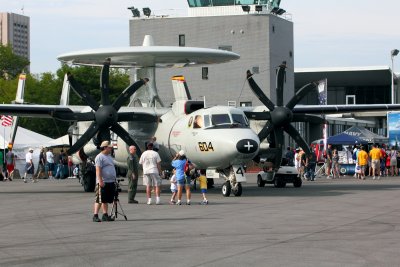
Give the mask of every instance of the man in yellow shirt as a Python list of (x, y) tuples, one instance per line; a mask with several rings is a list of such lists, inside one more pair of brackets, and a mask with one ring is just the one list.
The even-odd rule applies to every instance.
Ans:
[(357, 157), (358, 167), (359, 165), (361, 169), (361, 173), (357, 173), (357, 178), (365, 180), (365, 171), (367, 167), (368, 161), (368, 156), (367, 152), (366, 152), (364, 147), (362, 146), (360, 151), (358, 151)]
[(382, 154), (381, 156), (381, 151), (377, 146), (375, 143), (372, 150), (370, 150), (369, 155), (370, 159), (371, 157), (371, 162), (373, 174), (373, 178), (375, 181), (376, 175), (377, 173), (378, 175), (378, 179), (380, 179), (380, 161)]

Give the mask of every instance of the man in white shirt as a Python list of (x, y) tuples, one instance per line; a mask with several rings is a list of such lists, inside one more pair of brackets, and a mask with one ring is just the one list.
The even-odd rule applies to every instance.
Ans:
[(156, 201), (156, 205), (160, 205), (160, 192), (161, 180), (160, 176), (161, 172), (161, 159), (158, 153), (153, 150), (153, 143), (147, 143), (147, 149), (141, 156), (139, 162), (143, 167), (143, 182), (146, 187), (146, 194), (148, 199), (147, 204), (150, 205), (152, 204), (151, 193), (151, 187), (153, 186), (155, 187)]
[(53, 179), (54, 163), (54, 154), (52, 152), (52, 148), (49, 148), (47, 152), (46, 153), (46, 163), (48, 170), (48, 175), (49, 179)]
[(33, 148), (29, 148), (29, 150), (27, 154), (26, 155), (26, 161), (25, 170), (24, 179), (24, 183), (27, 183), (28, 176), (30, 181), (31, 179), (35, 182), (38, 181), (31, 178), (33, 178), (34, 171), (33, 156)]

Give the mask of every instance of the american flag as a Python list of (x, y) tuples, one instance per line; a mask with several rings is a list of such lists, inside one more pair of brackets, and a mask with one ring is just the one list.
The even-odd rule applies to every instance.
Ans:
[(7, 126), (11, 126), (13, 121), (13, 117), (11, 116), (5, 115), (1, 115), (1, 125), (7, 127)]

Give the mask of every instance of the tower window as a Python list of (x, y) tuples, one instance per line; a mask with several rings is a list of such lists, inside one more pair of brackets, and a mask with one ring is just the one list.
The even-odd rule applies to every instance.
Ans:
[(184, 47), (185, 45), (185, 35), (184, 34), (180, 34), (179, 37), (179, 46)]
[(208, 67), (202, 67), (202, 79), (204, 80), (208, 80)]

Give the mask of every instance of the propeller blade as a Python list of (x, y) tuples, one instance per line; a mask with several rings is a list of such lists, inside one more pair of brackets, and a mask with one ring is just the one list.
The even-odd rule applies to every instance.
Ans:
[(268, 98), (257, 84), (252, 77), (253, 74), (248, 70), (247, 73), (247, 79), (250, 87), (253, 92), (259, 99), (270, 111), (274, 110), (275, 106), (272, 101)]
[(99, 104), (93, 99), (91, 95), (89, 95), (86, 91), (82, 89), (80, 85), (74, 78), (72, 74), (68, 73), (68, 80), (72, 89), (77, 93), (80, 98), (94, 110), (96, 110), (99, 108)]
[(91, 121), (95, 120), (95, 115), (93, 112), (77, 113), (71, 113), (59, 112), (55, 112), (54, 114), (53, 112), (53, 117), (56, 119), (64, 121)]
[(284, 139), (283, 130), (280, 128), (274, 130), (275, 144), (276, 152), (275, 156), (274, 165), (276, 168), (277, 169), (281, 166), (282, 156), (282, 148), (284, 141)]
[(276, 82), (277, 86), (276, 90), (277, 98), (277, 106), (283, 106), (283, 88), (286, 71), (286, 62), (283, 62), (279, 67), (277, 73), (277, 78)]
[(316, 115), (306, 114), (293, 114), (293, 122), (309, 122), (317, 124), (328, 124), (328, 121), (320, 116)]
[(99, 129), (99, 128), (96, 122), (92, 122), (91, 124), (84, 134), (79, 138), (75, 144), (73, 144), (67, 152), (69, 155), (73, 154), (77, 152), (96, 134)]
[(295, 127), (294, 127), (290, 124), (289, 124), (285, 126), (284, 129), (295, 141), (305, 152), (306, 154), (310, 154), (311, 152), (311, 151), (306, 141), (301, 137), (299, 132), (297, 131)]
[(311, 83), (307, 84), (298, 90), (298, 91), (286, 105), (287, 108), (292, 109), (293, 109), (295, 105), (311, 91), (315, 88), (316, 88), (317, 84), (315, 83)]
[(258, 137), (259, 137), (261, 143), (265, 138), (267, 138), (270, 133), (274, 130), (274, 128), (273, 124), (269, 121), (267, 121), (267, 122), (263, 129), (258, 133)]
[(111, 130), (115, 133), (129, 146), (133, 145), (136, 146), (138, 158), (139, 157), (141, 156), (141, 151), (139, 145), (134, 141), (126, 130), (120, 125), (116, 123), (111, 128)]
[(137, 81), (126, 88), (113, 103), (113, 107), (118, 111), (121, 107), (126, 99), (128, 99), (142, 86), (146, 84), (149, 80), (147, 78)]
[(110, 63), (110, 59), (108, 58), (104, 63), (101, 72), (100, 80), (101, 96), (101, 102), (103, 106), (108, 105), (110, 104), (109, 93), (109, 77)]
[(158, 121), (158, 117), (156, 115), (144, 113), (126, 112), (122, 112), (124, 113), (118, 113), (118, 122), (125, 121), (132, 121), (151, 122), (156, 122)]
[(270, 112), (250, 112), (244, 111), (245, 115), (250, 119), (255, 120), (270, 120), (271, 118)]
[(107, 141), (111, 140), (111, 135), (109, 127), (101, 127), (96, 135), (96, 136), (93, 137), (93, 142), (99, 149), (100, 147), (100, 146), (103, 141)]

